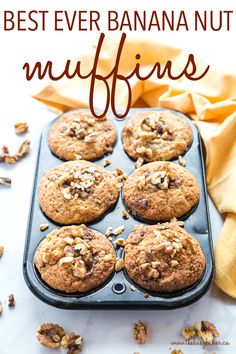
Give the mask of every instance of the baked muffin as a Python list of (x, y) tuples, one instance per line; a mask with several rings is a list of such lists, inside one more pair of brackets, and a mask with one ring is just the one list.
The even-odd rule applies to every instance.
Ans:
[(35, 265), (44, 281), (53, 288), (62, 291), (69, 292), (86, 292), (97, 287), (105, 282), (113, 272), (116, 258), (114, 248), (108, 239), (102, 234), (83, 225), (78, 226), (67, 226), (50, 232), (42, 241), (37, 248), (34, 259)]
[(116, 134), (115, 129), (110, 121), (105, 117), (102, 119), (95, 119), (91, 113), (78, 110), (77, 111), (73, 111), (63, 114), (50, 129), (48, 141), (51, 151), (60, 158), (66, 160), (75, 160), (79, 159), (90, 160), (94, 160), (102, 157), (107, 154), (112, 152), (116, 139)]
[(125, 251), (125, 268), (130, 278), (136, 283), (145, 289), (156, 292), (172, 292), (186, 288), (198, 281), (204, 272), (205, 266), (205, 257), (197, 240), (189, 234), (175, 222), (156, 225), (136, 227), (129, 236), (126, 242)]
[(158, 111), (150, 111), (142, 112), (128, 119), (123, 130), (123, 143), (124, 149), (129, 156), (135, 160), (140, 157), (147, 162), (151, 162), (161, 160), (170, 160), (185, 152), (192, 141), (192, 131), (189, 125), (185, 121), (174, 114), (166, 110), (160, 110)]
[(197, 181), (187, 170), (180, 166), (170, 162), (162, 162), (160, 161), (147, 164), (139, 168), (127, 178), (123, 188), (123, 194), (124, 200), (129, 210), (135, 217), (150, 221), (167, 221), (175, 217), (180, 217), (187, 213), (197, 202), (199, 199), (199, 193)]
[(94, 221), (100, 217), (115, 204), (118, 198), (118, 186), (116, 177), (110, 172), (102, 168), (91, 162), (80, 160), (66, 162), (47, 171), (44, 175), (39, 184), (39, 203), (44, 213), (54, 221), (60, 224), (79, 224)]

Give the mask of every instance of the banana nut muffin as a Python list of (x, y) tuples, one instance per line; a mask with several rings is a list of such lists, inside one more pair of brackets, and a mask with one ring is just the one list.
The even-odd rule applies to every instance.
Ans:
[(97, 287), (105, 282), (113, 272), (116, 258), (114, 248), (108, 239), (102, 234), (83, 225), (78, 226), (66, 226), (51, 232), (44, 238), (37, 248), (34, 259), (35, 265), (44, 281), (53, 288), (62, 291), (69, 292), (86, 292)]
[(160, 110), (158, 111), (150, 111), (142, 112), (128, 119), (123, 130), (123, 143), (124, 149), (129, 156), (135, 160), (141, 157), (147, 162), (151, 162), (161, 160), (170, 160), (185, 152), (192, 141), (192, 131), (189, 125), (185, 121), (174, 114), (166, 110)]
[(127, 178), (123, 188), (123, 194), (124, 200), (129, 210), (135, 217), (146, 220), (153, 221), (168, 221), (175, 217), (180, 217), (187, 213), (197, 202), (199, 199), (199, 194), (198, 185), (195, 177), (182, 167), (170, 162), (162, 162), (160, 161), (147, 164), (139, 168)]
[(118, 198), (118, 185), (116, 177), (110, 172), (102, 168), (91, 162), (80, 160), (66, 162), (47, 171), (46, 171), (39, 184), (39, 203), (44, 213), (54, 221), (60, 224), (77, 224), (89, 222), (95, 220), (101, 216), (115, 204)]
[(90, 112), (74, 111), (68, 112), (62, 115), (50, 129), (48, 143), (49, 141), (49, 146), (52, 152), (60, 158), (66, 160), (75, 160), (79, 159), (90, 160), (94, 160), (102, 157), (107, 154), (112, 152), (116, 139), (116, 132), (111, 122), (105, 117), (102, 119), (95, 119)]
[(186, 288), (199, 280), (203, 273), (205, 268), (205, 257), (202, 251), (199, 243), (194, 237), (189, 234), (175, 222), (168, 223), (149, 226), (136, 226), (126, 241), (125, 252), (125, 268), (130, 279), (145, 289), (156, 292), (171, 292)]

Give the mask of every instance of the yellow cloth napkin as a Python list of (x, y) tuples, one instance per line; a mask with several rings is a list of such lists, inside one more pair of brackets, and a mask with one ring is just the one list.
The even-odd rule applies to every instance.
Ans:
[[(226, 293), (236, 299), (236, 74), (224, 74), (211, 67), (207, 75), (199, 81), (189, 81), (185, 77), (173, 82), (168, 77), (158, 80), (154, 75), (147, 81), (141, 82), (135, 78), (131, 79), (132, 93), (132, 105), (141, 106), (165, 107), (180, 111), (188, 115), (195, 120), (204, 141), (207, 152), (207, 178), (208, 190), (220, 213), (225, 213), (226, 217), (223, 229), (215, 247), (216, 273), (215, 283)], [(159, 43), (131, 38), (127, 36), (119, 68), (123, 74), (128, 73), (133, 69), (136, 62), (135, 57), (137, 53), (141, 54), (142, 71), (149, 72), (157, 60), (164, 66), (167, 60), (172, 60), (175, 64), (175, 69), (178, 73), (186, 62), (187, 54), (180, 50)], [(49, 85), (33, 97), (61, 112), (70, 109), (80, 107), (88, 107), (88, 96), (90, 81), (76, 78), (71, 80), (63, 79)], [(106, 73), (112, 68), (116, 55), (118, 43), (114, 41), (114, 37), (109, 37), (104, 43), (98, 66), (99, 72)], [(79, 58), (85, 71), (91, 69), (94, 59), (95, 47), (83, 54)], [(119, 84), (116, 94), (116, 107), (125, 107), (127, 93)], [(102, 109), (104, 105), (104, 93), (102, 85), (97, 85), (95, 97), (95, 106)], [(208, 65), (203, 61), (198, 59), (197, 66), (200, 74)]]

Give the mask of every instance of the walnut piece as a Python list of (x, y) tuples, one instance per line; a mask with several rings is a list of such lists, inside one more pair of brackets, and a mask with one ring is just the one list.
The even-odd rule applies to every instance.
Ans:
[(26, 122), (18, 122), (20, 123), (15, 123), (14, 127), (15, 129), (16, 134), (21, 135), (26, 133), (27, 131), (28, 133), (28, 126)]
[(120, 238), (115, 241), (116, 246), (123, 247), (124, 247), (126, 242), (124, 238)]
[(111, 164), (111, 161), (108, 159), (104, 159), (103, 162), (103, 166), (105, 167)]
[(63, 328), (56, 324), (49, 323), (45, 323), (45, 324), (40, 325), (37, 331), (37, 338), (40, 343), (47, 348), (56, 349), (61, 347), (61, 343), (63, 336), (64, 338), (65, 333)]
[(10, 294), (8, 298), (8, 307), (13, 308), (11, 307), (15, 307), (15, 299), (13, 294)]
[(129, 218), (129, 214), (127, 210), (122, 210), (122, 216), (124, 219), (128, 219)]
[(0, 244), (0, 256), (1, 258), (4, 252), (4, 246)]
[(196, 335), (196, 330), (195, 332), (194, 328), (188, 327), (186, 327), (182, 329), (181, 333), (184, 338), (188, 340), (189, 339), (190, 339)]
[(4, 162), (7, 164), (14, 164), (28, 154), (30, 147), (30, 142), (29, 140), (25, 140), (20, 146), (17, 151), (15, 155), (10, 155), (8, 147), (5, 144), (2, 148), (2, 154), (0, 157), (0, 162)]
[(64, 349), (69, 349), (67, 353), (68, 354), (76, 354), (80, 352), (81, 352), (81, 348), (83, 340), (83, 337), (75, 334), (74, 332), (69, 332), (68, 334), (64, 335), (61, 341), (61, 348)]
[(40, 224), (40, 231), (46, 231), (44, 230), (48, 229), (49, 225), (47, 224)]
[(145, 344), (146, 342), (146, 338), (148, 333), (148, 329), (147, 325), (143, 323), (143, 322), (139, 320), (137, 324), (136, 322), (133, 327), (133, 337), (137, 343), (141, 344)]
[(115, 271), (118, 272), (122, 270), (124, 268), (125, 264), (124, 260), (120, 258), (119, 257), (116, 261), (115, 267)]
[(178, 161), (180, 166), (185, 167), (186, 165), (186, 161), (180, 154), (178, 157)]
[(171, 354), (184, 354), (184, 352), (180, 349), (173, 349), (171, 352)]
[(0, 185), (3, 185), (9, 187), (11, 186), (11, 182), (12, 182), (10, 178), (6, 177), (0, 177)]
[(219, 337), (220, 335), (216, 328), (214, 324), (207, 321), (201, 321), (201, 324), (197, 322), (194, 325), (197, 331), (197, 335), (201, 338), (202, 338), (205, 343), (212, 344), (214, 340), (214, 338)]
[(144, 159), (141, 157), (140, 157), (136, 160), (135, 165), (135, 167), (138, 168), (142, 166), (144, 162)]

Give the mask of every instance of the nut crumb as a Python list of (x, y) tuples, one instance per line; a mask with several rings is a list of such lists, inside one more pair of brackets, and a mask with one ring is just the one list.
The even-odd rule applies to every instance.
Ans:
[(146, 339), (148, 331), (148, 329), (147, 325), (143, 323), (143, 322), (139, 320), (137, 324), (136, 322), (133, 327), (133, 337), (137, 343), (141, 344), (145, 344), (146, 343)]
[(111, 164), (111, 161), (108, 159), (104, 159), (103, 162), (103, 166), (105, 167)]
[(120, 238), (115, 241), (116, 246), (123, 247), (125, 246), (126, 240), (124, 238)]
[(124, 230), (124, 225), (122, 225), (113, 230), (113, 234), (116, 235), (117, 235), (121, 234)]
[(171, 354), (184, 354), (184, 352), (180, 349), (173, 349), (171, 352)]
[(197, 322), (194, 325), (197, 331), (197, 335), (201, 338), (202, 338), (205, 343), (212, 344), (214, 340), (214, 338), (219, 337), (220, 335), (216, 328), (214, 324), (207, 321), (201, 321), (201, 324)]
[(2, 245), (0, 245), (0, 256), (1, 258), (4, 252), (4, 246)]
[(196, 330), (195, 332), (194, 328), (188, 327), (186, 327), (182, 329), (181, 334), (184, 338), (188, 340), (189, 339), (190, 339), (196, 335)]
[(130, 290), (134, 292), (135, 290), (136, 292), (136, 289), (132, 284), (130, 287)]
[(10, 178), (6, 177), (0, 177), (0, 185), (4, 185), (5, 186), (10, 187), (12, 182)]
[(46, 231), (44, 230), (48, 229), (49, 225), (47, 224), (40, 224), (40, 231)]
[(15, 307), (15, 299), (13, 294), (10, 294), (8, 298), (8, 307), (13, 308), (11, 307)]
[(129, 218), (129, 214), (127, 210), (123, 210), (122, 212), (122, 216), (124, 219), (128, 219)]
[(186, 165), (186, 161), (180, 154), (178, 157), (178, 161), (180, 166), (185, 167)]
[(124, 268), (125, 264), (123, 259), (122, 258), (118, 258), (116, 261), (115, 267), (115, 271), (118, 272), (122, 270)]
[(3, 310), (3, 306), (0, 300), (0, 316), (2, 314)]
[(15, 123), (14, 127), (15, 129), (16, 134), (21, 135), (26, 133), (27, 131), (28, 133), (28, 126), (26, 122), (18, 122), (20, 123)]
[(140, 157), (136, 160), (135, 165), (135, 167), (138, 168), (142, 166), (144, 162), (144, 159), (141, 157)]
[(147, 298), (151, 296), (147, 293), (144, 293), (144, 298)]
[(61, 343), (63, 336), (64, 338), (65, 333), (63, 328), (56, 324), (49, 323), (45, 323), (45, 324), (40, 325), (37, 331), (37, 335), (36, 336), (39, 342), (44, 346), (51, 349), (57, 349), (61, 347)]

